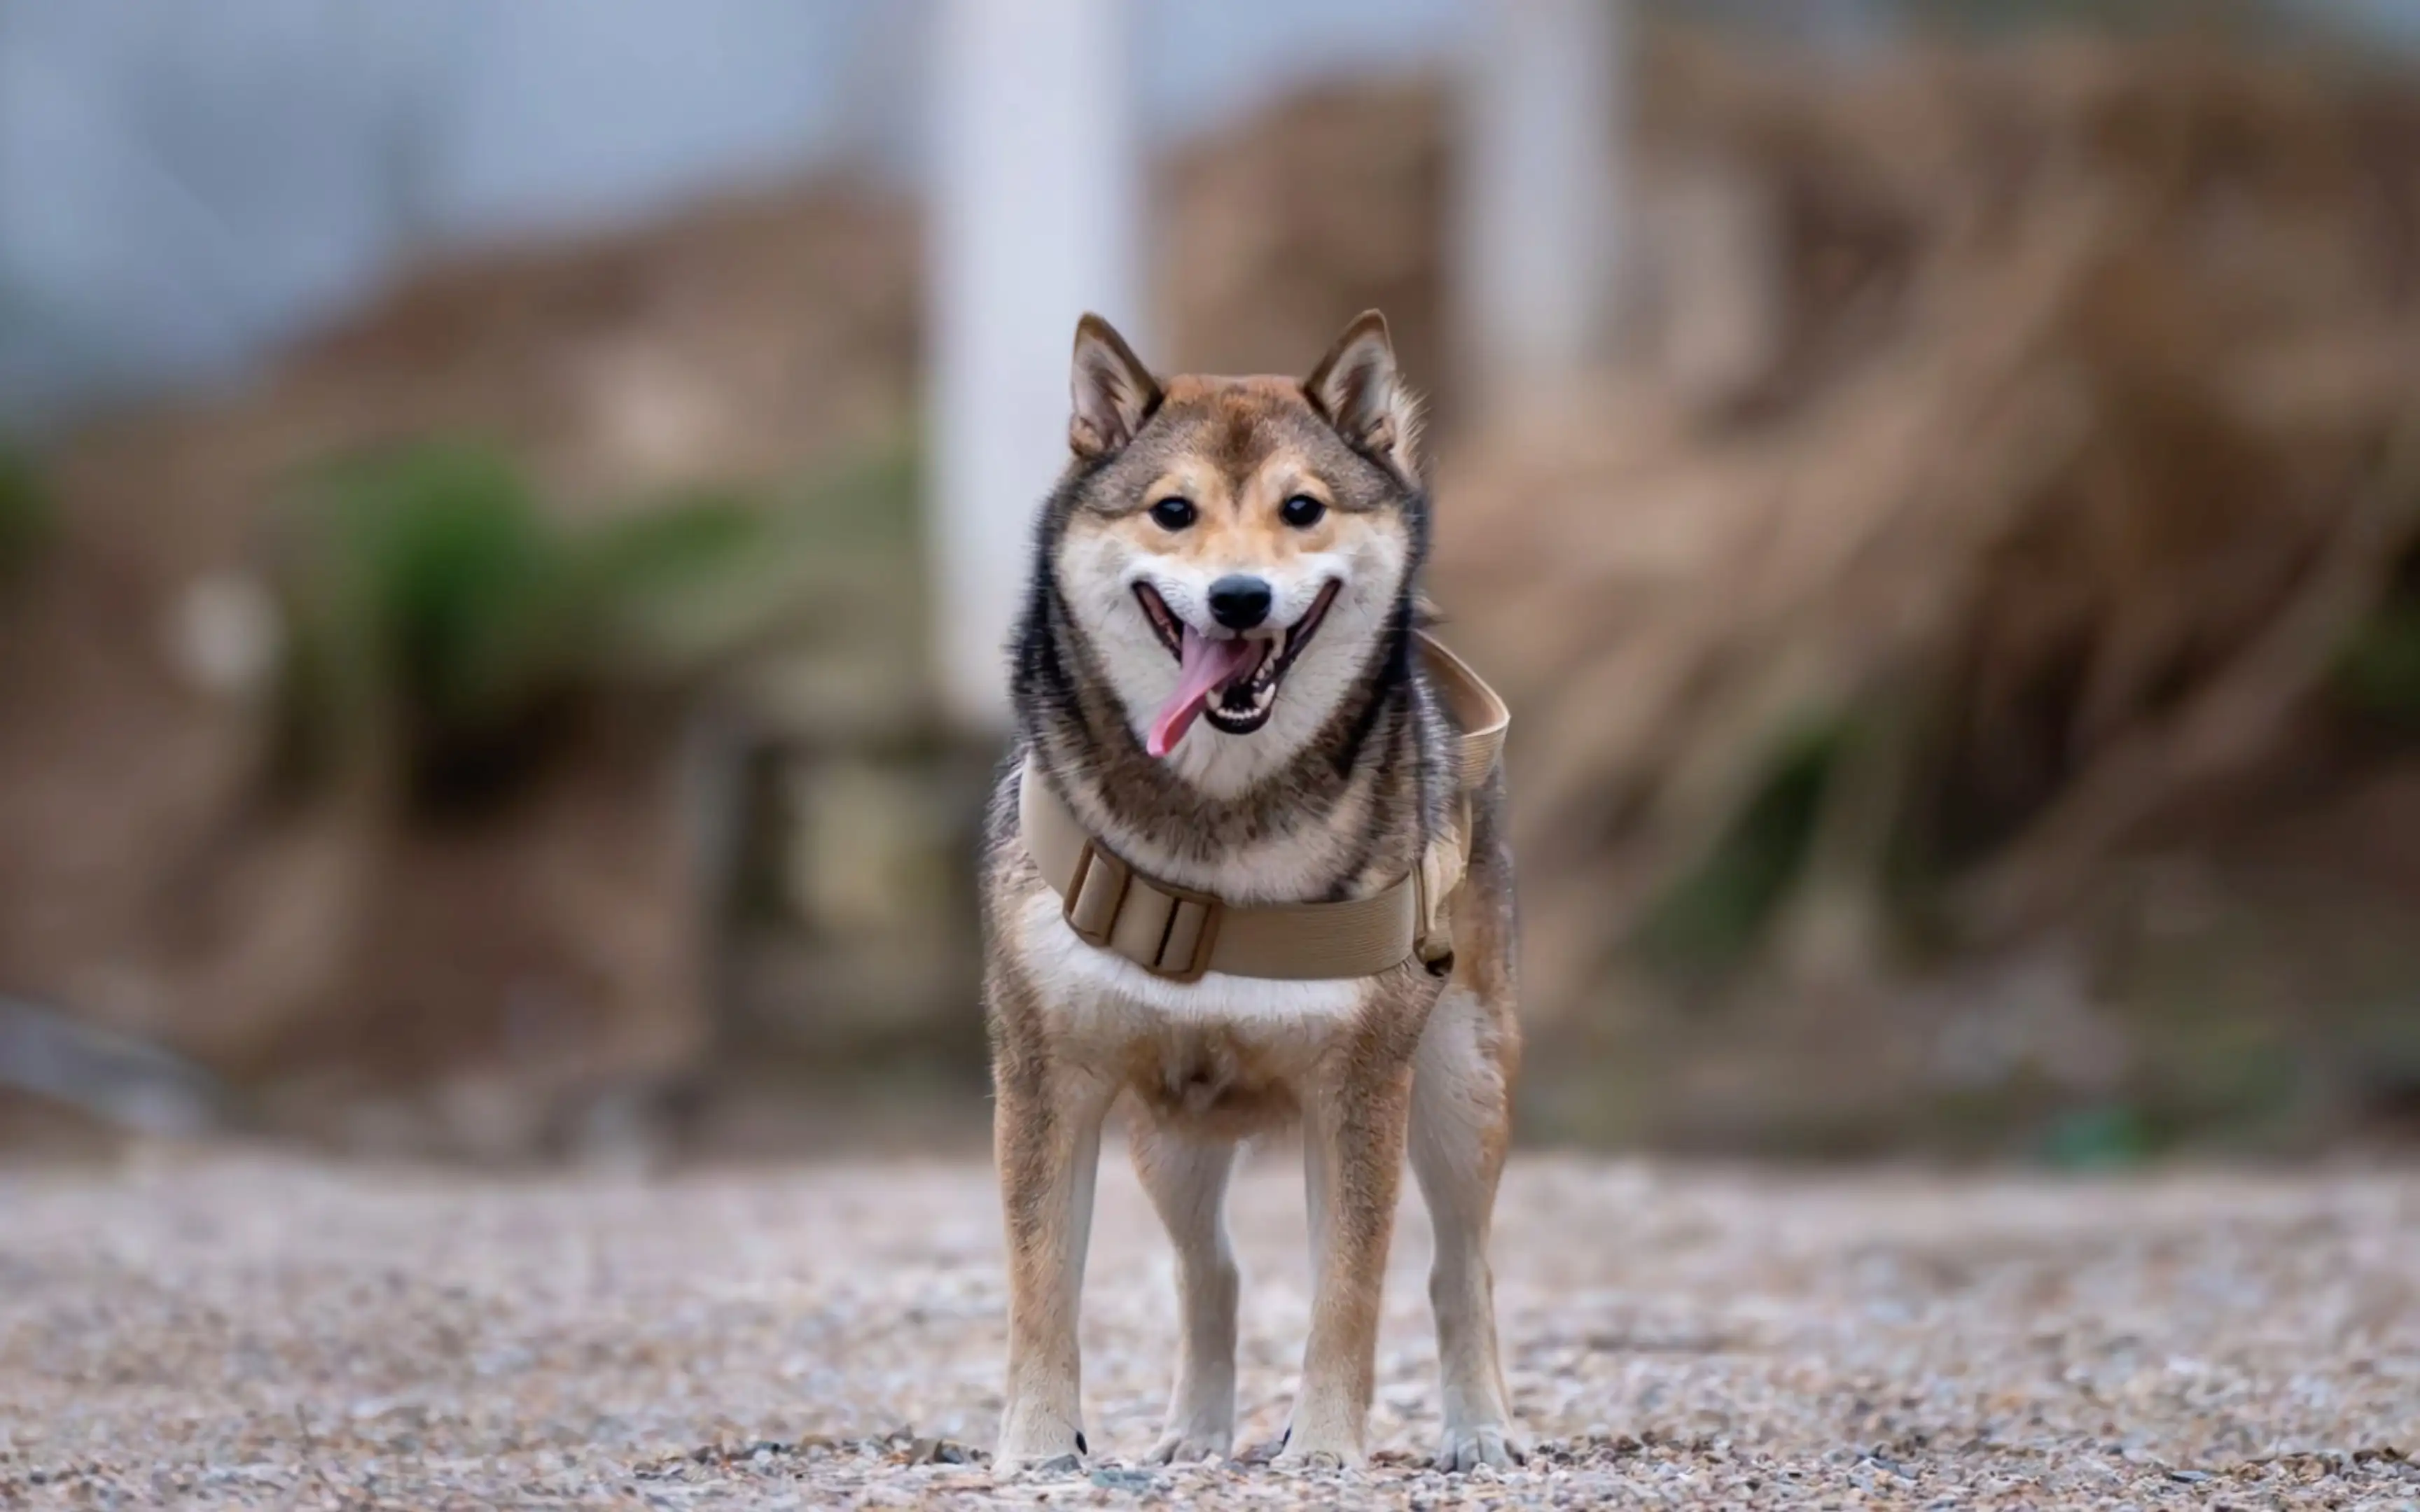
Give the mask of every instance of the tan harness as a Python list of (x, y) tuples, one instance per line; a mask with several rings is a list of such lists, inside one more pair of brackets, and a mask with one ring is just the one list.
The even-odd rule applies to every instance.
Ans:
[(1431, 678), (1463, 730), (1456, 746), (1460, 801), (1450, 832), (1432, 840), (1414, 872), (1372, 896), (1341, 902), (1270, 905), (1238, 905), (1139, 873), (1094, 838), (1028, 763), (1020, 778), (1020, 823), (1023, 839), (1044, 880), (1061, 896), (1065, 922), (1086, 943), (1114, 951), (1158, 978), (1187, 983), (1208, 973), (1288, 980), (1349, 979), (1380, 975), (1415, 957), (1440, 974), (1450, 965), (1452, 949), (1447, 904), (1466, 872), (1471, 827), (1469, 795), (1485, 782), (1500, 755), (1510, 714), (1502, 700), (1460, 659), (1423, 632), (1418, 639)]

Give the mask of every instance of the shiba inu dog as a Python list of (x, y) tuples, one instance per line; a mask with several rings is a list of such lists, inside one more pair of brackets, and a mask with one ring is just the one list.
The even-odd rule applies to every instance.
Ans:
[(1354, 1464), (1363, 1459), (1383, 1276), (1406, 1152), (1435, 1222), (1431, 1288), (1443, 1366), (1443, 1466), (1506, 1465), (1520, 1455), (1498, 1358), (1487, 1247), (1517, 1060), (1512, 884), (1496, 753), (1502, 705), (1421, 630), (1419, 580), (1430, 534), (1414, 400), (1401, 382), (1385, 322), (1374, 311), (1357, 319), (1307, 378), (1154, 377), (1109, 325), (1088, 315), (1076, 331), (1069, 464), (1042, 513), (1012, 674), (1019, 737), (993, 799), (985, 867), (986, 993), (1011, 1287), (1008, 1385), (996, 1464), (1003, 1470), (1089, 1454), (1080, 1410), (1078, 1314), (1101, 1129), (1114, 1101), (1130, 1101), (1133, 1161), (1177, 1248), (1182, 1330), (1172, 1398), (1154, 1460), (1222, 1457), (1233, 1452), (1238, 1275), (1221, 1211), (1238, 1141), (1291, 1121), (1302, 1126), (1315, 1275), (1311, 1329), (1280, 1463)]

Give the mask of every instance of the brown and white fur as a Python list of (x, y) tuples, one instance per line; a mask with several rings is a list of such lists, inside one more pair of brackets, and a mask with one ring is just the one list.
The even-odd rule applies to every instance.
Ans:
[[(1152, 376), (1108, 324), (1088, 316), (1076, 332), (1070, 464), (1043, 510), (1013, 675), (1019, 738), (992, 801), (984, 893), (996, 1118), (1011, 1284), (1008, 1385), (996, 1466), (1007, 1470), (1084, 1455), (1077, 1320), (1101, 1131), (1114, 1101), (1130, 1099), (1132, 1158), (1176, 1246), (1183, 1326), (1172, 1397), (1154, 1460), (1225, 1457), (1234, 1448), (1237, 1273), (1221, 1210), (1238, 1141), (1295, 1120), (1302, 1127), (1315, 1275), (1311, 1328), (1281, 1462), (1354, 1465), (1364, 1458), (1383, 1277), (1406, 1149), (1435, 1224), (1431, 1285), (1443, 1371), (1444, 1466), (1506, 1465), (1519, 1455), (1499, 1363), (1487, 1248), (1517, 1059), (1512, 883), (1498, 775), (1474, 800), (1470, 870), (1450, 909), (1454, 956), (1442, 976), (1414, 961), (1370, 979), (1287, 982), (1212, 974), (1181, 985), (1077, 939), (1019, 840), (1017, 787), (1027, 759), (1099, 841), (1145, 874), (1242, 904), (1346, 899), (1381, 889), (1412, 871), (1429, 836), (1457, 810), (1450, 717), (1416, 662), (1413, 636), (1428, 526), (1413, 414), (1380, 316), (1358, 318), (1308, 379)], [(1216, 702), (1163, 759), (1145, 753), (1146, 729), (1177, 681), (1177, 659), (1136, 588), (1148, 583), (1170, 613), (1204, 636), (1224, 636), (1204, 607), (1208, 583), (1239, 571), (1266, 579), (1271, 638), (1300, 625), (1328, 583), (1337, 590), (1249, 733)], [(1172, 531), (1152, 507), (1173, 497), (1190, 501), (1192, 519)]]

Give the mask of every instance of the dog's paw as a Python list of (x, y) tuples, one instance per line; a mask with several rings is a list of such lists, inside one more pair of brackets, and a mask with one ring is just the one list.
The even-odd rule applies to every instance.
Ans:
[(1499, 1470), (1510, 1469), (1527, 1459), (1528, 1447), (1511, 1428), (1501, 1423), (1450, 1426), (1446, 1431), (1435, 1462), (1437, 1468), (1448, 1473), (1463, 1473), (1484, 1466)]
[(1271, 1460), (1273, 1468), (1301, 1472), (1314, 1471), (1330, 1472), (1359, 1468), (1366, 1459), (1359, 1446), (1340, 1436), (1331, 1437), (1307, 1432), (1289, 1425)]
[(992, 1464), (994, 1477), (1035, 1476), (1046, 1477), (1071, 1476), (1082, 1473), (1084, 1461), (1078, 1455), (1069, 1452), (1045, 1458), (995, 1455)]
[(1145, 1462), (1171, 1465), (1229, 1458), (1233, 1446), (1233, 1433), (1193, 1427), (1172, 1427), (1160, 1436), (1145, 1456)]
[(1289, 1445), (1272, 1459), (1273, 1468), (1283, 1471), (1307, 1472), (1337, 1472), (1359, 1467), (1364, 1461), (1358, 1450), (1309, 1448), (1297, 1449)]
[(1088, 1446), (1082, 1432), (1017, 1431), (1005, 1431), (991, 1461), (995, 1476), (1071, 1474), (1081, 1472)]

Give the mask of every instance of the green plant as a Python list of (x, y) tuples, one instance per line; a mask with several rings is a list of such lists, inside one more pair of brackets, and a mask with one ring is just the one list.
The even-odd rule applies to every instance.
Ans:
[(279, 584), (289, 633), (280, 702), (282, 775), (290, 785), (318, 781), (346, 762), (391, 761), (416, 801), (457, 807), (505, 791), (532, 771), (600, 695), (676, 682), (720, 663), (759, 636), (782, 595), (761, 591), (777, 537), (766, 514), (735, 498), (706, 494), (619, 511), (603, 522), (570, 530), (550, 517), (528, 483), (505, 457), (479, 446), (429, 444), (334, 468), (307, 489)]
[(2388, 724), (2407, 728), (2420, 726), (2420, 600), (2407, 594), (2391, 597), (2357, 628), (2335, 663), (2334, 685), (2339, 698), (2354, 709)]
[(2120, 1102), (2068, 1111), (2053, 1119), (2040, 1138), (2040, 1158), (2055, 1168), (2072, 1171), (2102, 1170), (2140, 1165), (2151, 1156), (2158, 1142), (2150, 1121), (2139, 1109)]
[(1649, 907), (1636, 940), (1646, 961), (1665, 970), (1687, 974), (1716, 974), (1744, 963), (1753, 952), (1803, 872), (1827, 787), (1846, 734), (1836, 720), (1803, 727), (1781, 743), (1769, 763), (1763, 780), (1703, 857)]
[(0, 580), (21, 572), (50, 540), (55, 526), (47, 491), (32, 458), (20, 452), (0, 445)]

